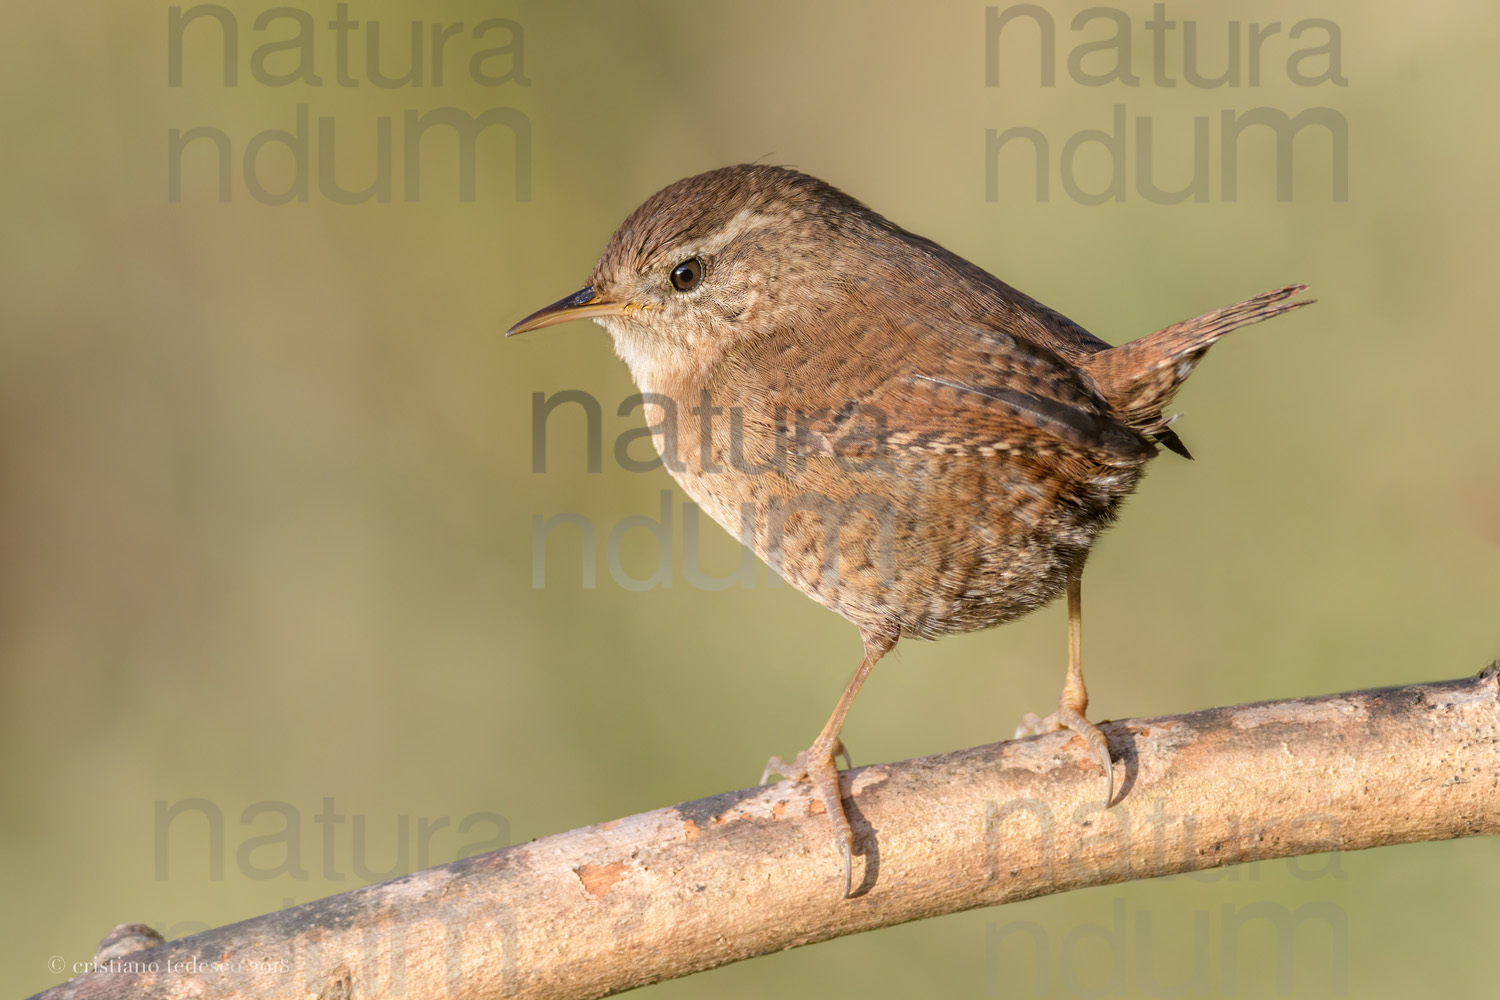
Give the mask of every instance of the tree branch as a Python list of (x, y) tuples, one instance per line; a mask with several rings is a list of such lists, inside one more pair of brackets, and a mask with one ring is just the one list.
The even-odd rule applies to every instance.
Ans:
[(210, 931), (115, 960), (115, 968), (83, 974), (40, 998), (245, 998), (403, 996), (410, 998), (596, 997), (786, 948), (925, 917), (1091, 886), (1257, 860), (1500, 832), (1500, 661), (1475, 678), (1104, 724), (1123, 780), (1108, 811), (1097, 799), (1101, 769), (1069, 732), (849, 771), (844, 781), (856, 837), (856, 898), (841, 899), (842, 873), (822, 806), (804, 787), (786, 783), (721, 795), (567, 832)]

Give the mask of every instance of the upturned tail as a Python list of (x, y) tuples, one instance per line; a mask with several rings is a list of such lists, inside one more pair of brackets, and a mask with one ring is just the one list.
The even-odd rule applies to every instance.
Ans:
[(1098, 386), (1117, 419), (1155, 438), (1160, 444), (1186, 457), (1191, 457), (1161, 413), (1204, 354), (1219, 339), (1231, 331), (1311, 304), (1316, 300), (1286, 301), (1308, 287), (1297, 283), (1171, 326), (1123, 345), (1103, 350), (1086, 358), (1081, 363)]

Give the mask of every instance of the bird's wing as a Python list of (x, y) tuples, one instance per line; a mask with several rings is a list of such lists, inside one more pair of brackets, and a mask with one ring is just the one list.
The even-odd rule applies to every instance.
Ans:
[[(1043, 455), (1068, 451), (1113, 464), (1139, 464), (1156, 453), (1151, 441), (1109, 415), (1107, 404), (1086, 375), (1051, 350), (992, 327), (970, 323), (962, 329), (930, 331), (903, 329), (900, 336), (855, 338), (856, 347), (846, 363), (855, 377), (836, 376), (815, 382), (803, 377), (790, 387), (802, 413), (800, 449), (805, 453), (859, 454), (877, 447), (942, 454), (990, 456), (1004, 452)], [(853, 395), (843, 389), (862, 385), (865, 391)], [(869, 345), (872, 354), (859, 354), (858, 344)]]

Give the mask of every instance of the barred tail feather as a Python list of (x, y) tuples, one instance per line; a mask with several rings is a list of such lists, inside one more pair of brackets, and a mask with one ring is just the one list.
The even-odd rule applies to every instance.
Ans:
[(1311, 304), (1314, 300), (1286, 301), (1308, 288), (1299, 284), (1272, 290), (1240, 303), (1171, 326), (1143, 338), (1087, 356), (1082, 362), (1119, 419), (1137, 429), (1171, 436), (1181, 454), (1187, 452), (1161, 419), (1161, 411), (1184, 382), (1199, 359), (1219, 338), (1234, 330)]

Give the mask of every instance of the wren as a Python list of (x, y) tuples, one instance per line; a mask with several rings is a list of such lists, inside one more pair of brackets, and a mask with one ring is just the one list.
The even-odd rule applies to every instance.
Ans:
[(1057, 711), (1043, 720), (1028, 714), (1018, 735), (1068, 728), (1082, 737), (1103, 770), (1106, 807), (1114, 795), (1111, 752), (1103, 733), (1087, 719), (1081, 652), (1081, 575), (1091, 544), (1112, 521), (1160, 447), (1191, 458), (1162, 410), (1212, 344), (1234, 329), (1310, 304), (1291, 299), (1306, 287), (1292, 284), (1115, 347), (930, 240), (906, 231), (824, 181), (790, 169), (740, 164), (681, 180), (652, 196), (614, 233), (585, 288), (519, 321), (509, 335), (588, 317), (604, 326), (646, 400), (653, 441), (684, 492), (798, 589), (857, 625), (864, 655), (820, 735), (790, 763), (773, 755), (764, 773), (812, 782), (833, 825), (849, 896), (853, 834), (843, 809), (836, 760), (844, 718), (873, 665), (903, 637), (934, 638), (1006, 623), (1067, 594), (1069, 663)]

